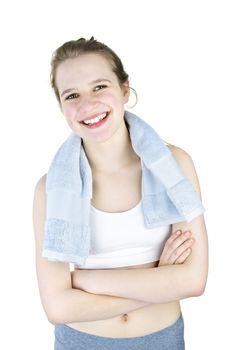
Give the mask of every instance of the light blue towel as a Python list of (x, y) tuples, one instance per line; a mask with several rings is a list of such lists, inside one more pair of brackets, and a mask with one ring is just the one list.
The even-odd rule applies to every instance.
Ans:
[[(90, 221), (92, 190), (92, 172), (82, 144), (82, 139), (76, 134), (72, 132), (63, 144), (58, 149), (52, 161), (47, 174), (46, 186), (47, 198), (47, 208), (42, 256), (51, 261), (58, 261), (67, 262), (82, 266), (90, 251), (91, 234)], [(131, 112), (125, 111), (124, 117), (129, 129), (129, 133), (133, 149), (140, 158), (142, 170), (141, 202), (145, 226), (149, 229), (164, 225), (185, 221), (189, 222), (194, 218), (206, 211), (191, 183), (184, 175), (169, 149), (154, 129), (142, 119)]]

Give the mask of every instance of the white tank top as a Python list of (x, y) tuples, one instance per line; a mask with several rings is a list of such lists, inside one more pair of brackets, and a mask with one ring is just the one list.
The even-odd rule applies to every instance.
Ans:
[(83, 269), (99, 269), (123, 267), (143, 264), (151, 262), (158, 261), (162, 252), (165, 243), (171, 233), (171, 225), (167, 225), (151, 229), (147, 229), (144, 225), (143, 214), (141, 208), (141, 201), (133, 208), (124, 212), (116, 212), (112, 213), (99, 210), (91, 205), (91, 216), (90, 220), (91, 228), (91, 247), (89, 255), (84, 265), (74, 265)]

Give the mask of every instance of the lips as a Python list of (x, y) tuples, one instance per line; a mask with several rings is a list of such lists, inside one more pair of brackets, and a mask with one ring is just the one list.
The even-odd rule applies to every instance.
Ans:
[(106, 123), (108, 119), (108, 117), (110, 113), (106, 112), (108, 113), (105, 113), (105, 117), (96, 122), (92, 123), (88, 123), (86, 124), (85, 122), (81, 122), (83, 126), (84, 127), (88, 129), (97, 129)]
[(78, 122), (82, 123), (83, 121), (87, 121), (95, 118), (103, 114), (106, 114), (106, 112), (108, 117), (109, 112), (107, 111), (99, 113), (98, 113), (91, 116), (89, 116), (85, 118), (84, 118)]

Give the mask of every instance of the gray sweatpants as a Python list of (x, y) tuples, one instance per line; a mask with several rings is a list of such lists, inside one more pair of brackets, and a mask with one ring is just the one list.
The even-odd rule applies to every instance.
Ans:
[(54, 350), (185, 350), (184, 333), (184, 324), (182, 312), (179, 319), (173, 324), (159, 331), (143, 336), (124, 338), (116, 338), (104, 337), (90, 334), (80, 331), (78, 331), (66, 325), (55, 325), (54, 333), (55, 337)]

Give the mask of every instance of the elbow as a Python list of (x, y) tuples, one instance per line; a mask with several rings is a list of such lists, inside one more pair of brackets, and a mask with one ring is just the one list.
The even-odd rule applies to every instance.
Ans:
[(48, 322), (54, 325), (64, 324), (65, 322), (65, 314), (63, 304), (59, 299), (57, 301), (55, 297), (51, 300), (49, 301), (49, 305), (44, 305), (44, 309)]
[(45, 312), (48, 322), (52, 324), (53, 325), (63, 324), (62, 323), (61, 318), (59, 316), (59, 311), (57, 308), (55, 311), (50, 308), (49, 310), (45, 310)]
[(206, 287), (207, 280), (206, 278), (202, 280), (200, 280), (200, 279), (194, 283), (192, 285), (191, 296), (196, 297), (202, 296), (204, 294)]
[(48, 318), (48, 320), (51, 324), (55, 326), (56, 325), (64, 324), (64, 322), (62, 322), (56, 318)]
[(61, 316), (61, 312), (60, 314), (58, 309), (57, 311), (52, 313), (53, 312), (47, 313), (46, 314), (47, 318), (50, 324), (51, 323), (53, 325), (58, 325), (63, 324), (65, 323), (64, 319), (64, 315)]
[(49, 315), (47, 315), (47, 318), (50, 324), (51, 323), (52, 325), (56, 325), (59, 324), (57, 321), (56, 317)]
[(56, 305), (58, 306), (47, 314), (48, 321), (53, 325), (61, 325), (66, 323), (70, 323), (71, 322), (66, 307), (65, 309), (65, 305)]
[(193, 291), (193, 295), (194, 297), (198, 297), (204, 294), (205, 289), (205, 285), (197, 285), (195, 289)]
[(199, 268), (189, 268), (186, 270), (187, 274), (186, 273), (186, 278), (187, 284), (186, 282), (188, 297), (198, 297), (203, 295), (205, 291), (207, 282), (208, 274), (208, 269), (203, 267)]

